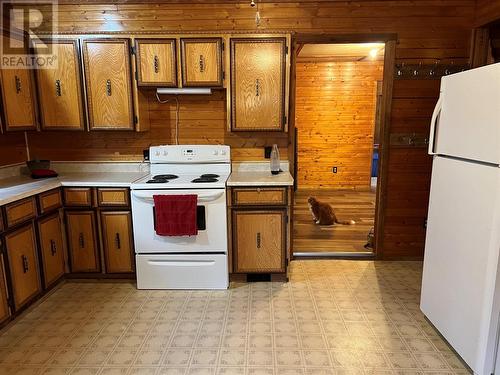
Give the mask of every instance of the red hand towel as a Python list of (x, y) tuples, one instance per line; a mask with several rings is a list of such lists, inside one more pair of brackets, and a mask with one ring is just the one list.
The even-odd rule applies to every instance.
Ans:
[(154, 195), (155, 217), (156, 222), (155, 227), (156, 234), (163, 236), (173, 236), (198, 235), (197, 220), (197, 195)]

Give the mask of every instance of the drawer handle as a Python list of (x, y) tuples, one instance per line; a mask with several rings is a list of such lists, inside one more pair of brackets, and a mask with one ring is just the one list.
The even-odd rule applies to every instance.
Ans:
[(205, 60), (203, 55), (200, 55), (199, 58), (199, 69), (200, 73), (203, 73), (205, 70)]
[(256, 239), (257, 249), (260, 249), (261, 247), (261, 233), (259, 232), (257, 232)]
[(21, 81), (20, 79), (16, 74), (15, 79), (15, 84), (16, 90), (16, 94), (19, 94), (21, 91)]
[(111, 81), (109, 78), (106, 82), (106, 90), (107, 96), (111, 96), (112, 94)]
[(61, 82), (59, 79), (55, 81), (56, 92), (56, 96), (60, 96), (59, 97), (62, 95), (61, 88)]
[(23, 273), (27, 273), (29, 270), (29, 265), (27, 256), (23, 255), (20, 257), (22, 258), (23, 268)]
[(153, 60), (154, 70), (155, 73), (159, 73), (159, 60), (158, 56), (155, 55)]
[(117, 249), (121, 249), (121, 243), (120, 234), (118, 233), (116, 233), (115, 237), (115, 241)]
[(50, 247), (52, 256), (55, 256), (57, 250), (56, 246), (56, 242), (55, 241), (51, 239), (50, 242)]
[(255, 90), (256, 88), (256, 95), (257, 97), (260, 96), (260, 80), (258, 79), (256, 79)]
[(79, 235), (79, 245), (81, 249), (82, 247), (82, 250), (85, 246), (85, 242), (84, 235), (85, 234), (81, 233)]

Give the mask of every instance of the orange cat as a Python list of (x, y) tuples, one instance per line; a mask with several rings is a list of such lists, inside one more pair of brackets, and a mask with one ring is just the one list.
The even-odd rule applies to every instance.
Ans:
[(339, 221), (337, 218), (333, 209), (329, 204), (319, 201), (313, 197), (309, 197), (308, 200), (309, 208), (313, 216), (315, 223), (321, 225), (331, 225), (335, 224), (350, 225), (355, 224), (354, 220)]

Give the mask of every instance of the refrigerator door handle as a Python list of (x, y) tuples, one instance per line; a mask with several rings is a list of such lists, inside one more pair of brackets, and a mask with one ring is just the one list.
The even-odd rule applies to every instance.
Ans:
[(441, 111), (442, 107), (442, 97), (440, 96), (437, 102), (433, 112), (430, 127), (430, 131), (428, 145), (428, 154), (431, 155), (437, 155), (434, 151), (434, 145), (436, 129), (437, 127), (438, 117)]

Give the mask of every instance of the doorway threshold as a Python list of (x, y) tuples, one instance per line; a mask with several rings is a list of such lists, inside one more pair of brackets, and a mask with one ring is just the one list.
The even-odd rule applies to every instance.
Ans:
[(375, 259), (375, 254), (372, 252), (341, 252), (337, 251), (333, 252), (327, 252), (321, 251), (315, 252), (293, 252), (293, 259), (318, 258), (326, 258), (349, 259), (365, 259), (369, 260), (371, 259)]

